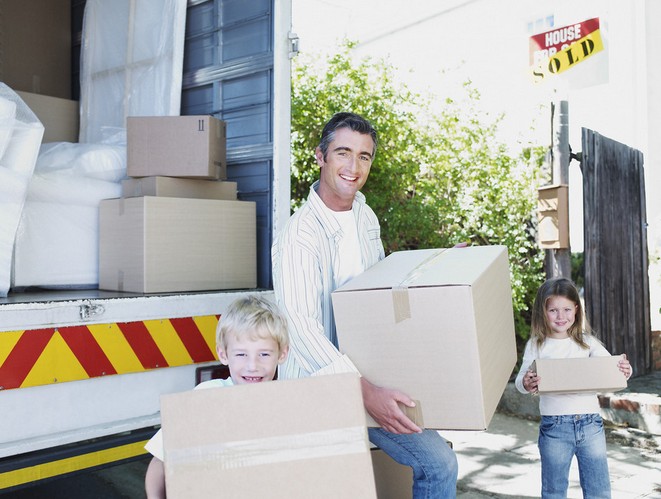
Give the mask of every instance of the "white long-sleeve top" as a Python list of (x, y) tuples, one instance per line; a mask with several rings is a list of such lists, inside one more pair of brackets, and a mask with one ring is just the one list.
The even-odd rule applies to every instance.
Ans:
[[(348, 359), (338, 351), (331, 295), (338, 286), (337, 277), (342, 274), (340, 245), (343, 235), (341, 223), (330, 212), (316, 192), (317, 182), (311, 188), (307, 202), (292, 215), (274, 243), (272, 250), (273, 278), (276, 301), (289, 321), (290, 347), (289, 355), (279, 371), (281, 378), (294, 378), (306, 376), (332, 365), (336, 372), (344, 370), (356, 370)], [(384, 257), (384, 250), (380, 235), (380, 227), (377, 217), (365, 201), (365, 197), (359, 191), (355, 197), (352, 208), (355, 219), (363, 268), (367, 269)]]
[[(523, 386), (523, 377), (535, 359), (581, 358), (611, 356), (606, 349), (597, 339), (590, 335), (583, 336), (589, 346), (588, 350), (583, 348), (570, 338), (560, 339), (546, 338), (540, 349), (533, 339), (528, 340), (524, 353), (521, 368), (515, 380), (516, 387), (522, 393), (528, 393)], [(587, 392), (583, 393), (551, 394), (540, 394), (539, 406), (541, 415), (557, 415), (590, 414), (599, 412), (599, 403), (595, 392)]]

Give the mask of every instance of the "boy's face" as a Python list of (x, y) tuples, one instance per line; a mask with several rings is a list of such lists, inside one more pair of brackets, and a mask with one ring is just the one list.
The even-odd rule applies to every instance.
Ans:
[(231, 377), (235, 385), (241, 384), (256, 383), (273, 380), (278, 365), (284, 361), (287, 354), (287, 349), (281, 352), (276, 341), (272, 337), (253, 339), (244, 337), (240, 338), (230, 335), (226, 339), (227, 345), (225, 351), (219, 346), (217, 350), (220, 361), (229, 367)]

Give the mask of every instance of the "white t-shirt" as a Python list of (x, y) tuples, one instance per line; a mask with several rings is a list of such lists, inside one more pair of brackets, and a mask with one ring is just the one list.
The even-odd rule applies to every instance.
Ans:
[(353, 210), (341, 211), (340, 212), (329, 210), (337, 220), (342, 230), (342, 235), (338, 246), (339, 250), (338, 254), (343, 256), (339, 261), (338, 271), (336, 277), (337, 288), (364, 271), (364, 266), (361, 255), (357, 227)]
[[(162, 429), (159, 429), (157, 433), (149, 440), (145, 446), (145, 449), (155, 457), (162, 461), (164, 460), (164, 447), (163, 442)], [(194, 388), (195, 390), (219, 387), (234, 386), (231, 378), (226, 379), (214, 379), (202, 382)]]

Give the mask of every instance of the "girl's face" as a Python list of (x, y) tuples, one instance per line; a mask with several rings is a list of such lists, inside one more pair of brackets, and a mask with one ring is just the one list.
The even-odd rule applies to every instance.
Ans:
[(547, 321), (551, 331), (550, 337), (558, 339), (567, 338), (569, 330), (575, 322), (577, 306), (573, 301), (561, 296), (552, 296), (547, 300), (545, 312)]

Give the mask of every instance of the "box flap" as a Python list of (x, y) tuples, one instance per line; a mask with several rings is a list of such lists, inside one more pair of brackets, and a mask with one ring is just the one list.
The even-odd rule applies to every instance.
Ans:
[(415, 250), (394, 252), (358, 276), (336, 290), (335, 293), (351, 291), (396, 288), (411, 288), (415, 287), (472, 285), (492, 262), (497, 254), (506, 251), (506, 246), (479, 246), (463, 248), (435, 249)]

